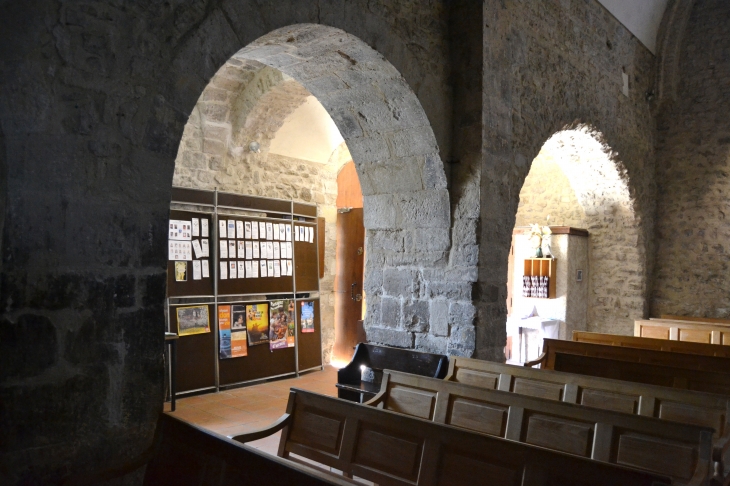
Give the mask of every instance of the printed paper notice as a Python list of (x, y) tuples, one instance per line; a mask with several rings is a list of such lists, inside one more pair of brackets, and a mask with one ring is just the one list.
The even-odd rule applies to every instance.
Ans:
[(235, 259), (236, 257), (236, 244), (235, 240), (228, 240), (228, 254), (230, 259)]
[(281, 277), (281, 269), (280, 260), (275, 260), (273, 261), (273, 265), (274, 277), (276, 278)]
[(197, 239), (196, 239), (192, 241), (192, 246), (195, 254), (195, 258), (198, 259), (202, 257), (203, 255), (202, 248), (199, 240)]
[(191, 221), (174, 220), (170, 220), (169, 227), (169, 240), (186, 241), (191, 241)]
[(237, 221), (235, 222), (236, 226), (236, 238), (241, 239), (245, 238), (244, 237), (244, 226), (242, 221)]
[(209, 261), (206, 259), (202, 260), (201, 261), (202, 273), (202, 277), (204, 278), (208, 278), (210, 277), (209, 272)]
[(169, 255), (168, 253), (169, 260), (176, 261), (192, 261), (192, 249), (190, 241), (168, 241), (169, 247)]
[(256, 260), (251, 262), (252, 278), (258, 278), (259, 276), (259, 262), (260, 261)]
[(245, 244), (245, 258), (250, 261), (253, 257), (252, 241), (246, 241)]
[(272, 228), (272, 230), (273, 234), (271, 239), (274, 240), (279, 240), (279, 224), (277, 223), (273, 223)]
[(295, 226), (294, 229), (294, 241), (298, 241), (300, 240), (299, 235), (299, 226)]
[(229, 261), (228, 263), (228, 267), (229, 275), (230, 279), (236, 279), (237, 277), (237, 268), (236, 261)]
[(314, 233), (314, 228), (312, 227), (310, 227), (308, 228), (309, 232), (309, 240), (308, 238), (309, 243), (313, 243)]
[(251, 222), (247, 220), (244, 224), (244, 238), (249, 239), (253, 238), (252, 237)]
[(219, 238), (226, 238), (227, 236), (226, 224), (226, 220), (219, 220)]
[(175, 264), (175, 280), (178, 282), (182, 282), (187, 281), (187, 261), (176, 261)]
[(251, 238), (255, 240), (259, 239), (259, 226), (257, 222), (252, 222), (252, 234)]
[(200, 232), (200, 222), (199, 218), (192, 218), (192, 237), (198, 237)]
[(191, 263), (193, 263), (193, 280), (201, 280), (202, 276), (201, 275), (201, 264), (200, 260), (195, 260)]
[(293, 276), (293, 267), (292, 260), (288, 260), (286, 261), (287, 265), (287, 275), (289, 276)]
[(220, 240), (220, 258), (223, 259), (227, 259), (228, 257), (228, 249), (227, 240)]
[(261, 277), (267, 277), (267, 264), (265, 260), (261, 260), (260, 263), (259, 268), (260, 266), (260, 273)]
[(235, 239), (235, 220), (228, 220), (227, 223), (227, 233), (228, 239)]
[(290, 242), (292, 241), (292, 237), (291, 233), (292, 229), (291, 225), (287, 225), (285, 226), (286, 236), (286, 241)]
[(280, 224), (279, 229), (279, 240), (281, 241), (285, 241), (286, 239), (286, 229), (287, 225), (283, 224)]
[[(253, 276), (252, 277), (251, 261), (246, 260), (245, 263), (245, 274), (246, 278), (252, 278)], [(239, 270), (240, 272), (240, 267)]]
[(269, 277), (275, 277), (274, 270), (274, 264), (273, 260), (267, 260), (267, 272)]
[(201, 235), (204, 239), (205, 238), (209, 237), (209, 227), (208, 225), (209, 223), (207, 218), (201, 218)]
[(227, 271), (228, 267), (227, 262), (220, 262), (220, 279), (223, 280), (227, 279)]
[(273, 245), (273, 258), (276, 259), (280, 259), (280, 243), (278, 242), (274, 242)]
[(272, 240), (273, 238), (273, 224), (271, 223), (266, 223), (266, 240)]
[(238, 274), (238, 278), (245, 278), (247, 274), (245, 271), (245, 264), (246, 262), (240, 260), (236, 263), (238, 263), (237, 268)]
[(258, 223), (259, 229), (259, 239), (266, 239), (266, 223), (264, 222), (260, 222)]
[(244, 241), (238, 241), (237, 244), (237, 257), (241, 259), (245, 259), (245, 252)]
[(202, 257), (208, 257), (210, 256), (209, 251), (209, 240), (205, 238), (201, 240)]
[(210, 332), (210, 325), (207, 305), (200, 306), (176, 307), (176, 313), (178, 328), (178, 334), (181, 336)]
[(289, 259), (293, 258), (292, 254), (293, 252), (292, 248), (292, 244), (291, 242), (287, 242), (286, 245), (286, 254), (285, 258), (289, 258)]
[(259, 243), (258, 241), (254, 241), (253, 243), (252, 241), (252, 249), (253, 259), (258, 259), (260, 258)]

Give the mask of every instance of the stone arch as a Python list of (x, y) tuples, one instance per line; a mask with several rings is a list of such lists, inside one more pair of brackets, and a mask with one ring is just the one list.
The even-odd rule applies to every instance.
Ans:
[[(261, 140), (265, 150), (288, 114), (311, 95), (321, 103), (338, 128), (355, 164), (363, 191), (367, 254), (365, 290), (368, 296), (365, 326), (369, 341), (404, 347), (418, 347), (434, 351), (470, 354), (474, 347), (471, 305), (471, 282), (456, 272), (446, 272), (449, 265), (451, 211), (444, 167), (434, 133), (419, 101), (402, 76), (383, 56), (355, 37), (339, 29), (311, 24), (300, 24), (275, 30), (235, 53), (213, 77), (201, 96), (184, 131), (197, 130), (198, 147), (206, 160), (183, 160), (187, 154), (178, 153), (178, 162), (189, 168), (212, 166), (220, 159), (239, 158), (244, 162), (235, 167), (223, 161), (227, 175), (216, 176), (232, 181), (246, 176), (249, 140)], [(231, 130), (201, 130), (201, 123), (209, 118), (227, 121)], [(453, 323), (464, 328), (449, 332), (451, 307), (466, 319), (454, 318)], [(176, 166), (175, 183), (195, 174), (179, 172)], [(284, 100), (288, 110), (276, 109), (277, 100)], [(432, 309), (439, 322), (438, 326), (431, 327)], [(217, 141), (206, 136), (217, 131)]]
[[(544, 224), (546, 215), (551, 214), (551, 224), (585, 227), (590, 232), (589, 245), (590, 265), (588, 277), (589, 283), (587, 330), (620, 334), (631, 334), (634, 319), (643, 317), (647, 284), (645, 262), (638, 244), (641, 230), (635, 208), (635, 199), (630, 193), (628, 173), (617, 153), (610, 147), (602, 133), (590, 125), (572, 124), (553, 134), (544, 144), (539, 154), (530, 165), (530, 171), (523, 183), (516, 220), (518, 225), (535, 222)], [(570, 186), (563, 196), (574, 194), (573, 206), (569, 212), (564, 212), (561, 204), (569, 201), (552, 200), (548, 197), (539, 197), (544, 205), (538, 209), (532, 201), (524, 201), (526, 191), (540, 184), (532, 180), (534, 170), (559, 172), (550, 189), (566, 183)]]

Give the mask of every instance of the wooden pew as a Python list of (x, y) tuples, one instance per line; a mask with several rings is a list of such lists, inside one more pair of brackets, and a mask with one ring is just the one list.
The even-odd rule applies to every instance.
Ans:
[(730, 358), (695, 355), (670, 352), (550, 339), (545, 338), (543, 342), (543, 353), (539, 359), (525, 364), (525, 366), (539, 365), (544, 369), (650, 384), (726, 395), (730, 395)]
[[(160, 414), (157, 425), (153, 446), (145, 470), (144, 485), (155, 486), (249, 485), (266, 485), (275, 484), (305, 486), (339, 485), (344, 486), (352, 485), (347, 479), (334, 476), (322, 470), (304, 466), (262, 452), (256, 449), (223, 436), (190, 424), (167, 414)], [(72, 485), (110, 484), (114, 476), (105, 477), (71, 478), (61, 484)], [(145, 465), (140, 463), (136, 469)]]
[(659, 319), (672, 320), (691, 321), (709, 323), (730, 324), (730, 319), (718, 318), (694, 317), (687, 316), (667, 315), (661, 315)]
[(346, 477), (357, 477), (383, 485), (433, 486), (438, 485), (463, 486), (487, 483), (491, 486), (624, 485), (668, 484), (669, 478), (647, 472), (594, 461), (572, 455), (480, 434), (334, 398), (292, 388), (286, 412), (272, 427), (233, 438), (241, 442), (256, 440), (282, 430), (278, 455), (293, 460), (305, 459), (342, 471)]
[(661, 351), (673, 352), (730, 358), (730, 346), (727, 347), (697, 342), (671, 340), (621, 335), (607, 334), (578, 331), (573, 331), (572, 341), (581, 342), (646, 349), (651, 349)]
[(711, 458), (713, 429), (604, 410), (471, 386), (459, 383), (407, 374), (388, 370), (384, 375), (381, 390), (378, 395), (366, 404), (440, 423), (573, 454), (599, 461), (634, 467), (670, 476), (674, 485), (694, 485), (707, 484), (713, 473)]
[(713, 436), (713, 459), (716, 463), (716, 474), (723, 484), (730, 484), (730, 467), (722, 467), (730, 462), (730, 396), (712, 394), (665, 387), (549, 370), (541, 370), (469, 358), (451, 357), (449, 371), (445, 380), (480, 387), (620, 412), (652, 417), (659, 419), (712, 428), (716, 431)]
[(356, 347), (353, 357), (348, 365), (338, 371), (338, 382), (336, 386), (338, 390), (338, 397), (357, 402), (367, 401), (379, 391), (382, 377), (382, 371), (387, 368), (413, 374), (438, 378), (443, 378), (446, 374), (448, 366), (448, 356), (364, 343), (359, 343)]
[(652, 319), (648, 320), (635, 320), (634, 336), (642, 337), (711, 344), (730, 345), (730, 324), (710, 322), (660, 319)]

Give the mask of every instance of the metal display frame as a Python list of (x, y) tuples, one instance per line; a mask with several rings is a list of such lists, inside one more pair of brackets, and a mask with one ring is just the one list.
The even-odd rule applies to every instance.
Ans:
[[(237, 194), (224, 192), (177, 187), (173, 187), (170, 210), (201, 214), (211, 217), (211, 224), (209, 230), (210, 276), (213, 280), (213, 293), (209, 295), (182, 295), (166, 296), (166, 327), (169, 332), (177, 333), (177, 329), (171, 329), (172, 310), (181, 305), (212, 305), (214, 312), (212, 318), (211, 331), (214, 335), (214, 344), (210, 357), (214, 360), (215, 384), (212, 386), (178, 392), (178, 396), (195, 393), (234, 388), (261, 381), (298, 375), (304, 372), (324, 369), (321, 356), (322, 350), (321, 310), (319, 324), (319, 365), (305, 369), (299, 369), (299, 339), (300, 315), (299, 302), (318, 300), (321, 307), (319, 255), (317, 205), (287, 200)], [(283, 299), (289, 299), (294, 302), (295, 320), (294, 370), (290, 372), (270, 375), (259, 378), (221, 385), (220, 378), (219, 351), (218, 306), (222, 305), (279, 300), (279, 296)], [(292, 287), (285, 292), (260, 292), (225, 294), (219, 294), (219, 221), (221, 216), (229, 218), (265, 220), (280, 223), (287, 223), (291, 226), (292, 240)], [(297, 222), (313, 226), (315, 235), (314, 239), (316, 266), (316, 289), (297, 289), (296, 280), (296, 256), (293, 250), (295, 241), (294, 230)], [(236, 205), (219, 203), (221, 196), (229, 201), (240, 201), (247, 204)], [(172, 370), (168, 368), (168, 376), (172, 381)], [(184, 358), (178, 349), (178, 360)], [(237, 214), (236, 210), (253, 214)], [(309, 214), (304, 214), (303, 209), (307, 209)], [(288, 211), (282, 211), (283, 207), (288, 207)], [(278, 297), (273, 299), (267, 298), (274, 295)]]

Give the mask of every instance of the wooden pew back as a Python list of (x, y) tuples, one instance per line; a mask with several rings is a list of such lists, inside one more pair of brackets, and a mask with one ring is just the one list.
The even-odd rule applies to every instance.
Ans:
[(709, 322), (688, 321), (680, 320), (658, 319), (642, 320), (635, 320), (634, 336), (679, 341), (713, 344), (730, 345), (730, 324)]
[(730, 319), (718, 318), (694, 317), (687, 316), (667, 315), (661, 315), (659, 319), (671, 320), (690, 321), (707, 323), (711, 323), (730, 324)]
[(727, 347), (697, 342), (683, 341), (621, 335), (607, 334), (578, 331), (573, 331), (572, 341), (645, 349), (709, 356), (718, 356), (730, 358), (730, 346)]
[(705, 484), (712, 474), (711, 457), (713, 429), (681, 424), (587, 407), (487, 389), (441, 380), (386, 370), (380, 393), (367, 404), (381, 406), (385, 409), (486, 434), (569, 453), (596, 460), (634, 467), (671, 476), (673, 484)]
[[(414, 485), (419, 486), (488, 484), (498, 486), (606, 485), (627, 484), (647, 485), (667, 482), (662, 476), (617, 466), (471, 432), (354, 403), (344, 400), (292, 389), (286, 413), (268, 432), (282, 429), (279, 455), (296, 460), (298, 456), (341, 470), (348, 476), (355, 476), (383, 485)], [(265, 431), (234, 437), (243, 442), (260, 438)]]
[(531, 366), (537, 364), (546, 369), (662, 386), (688, 389), (697, 391), (730, 395), (730, 358), (707, 356), (623, 347), (549, 339), (543, 339), (543, 354), (540, 359), (526, 364)]

